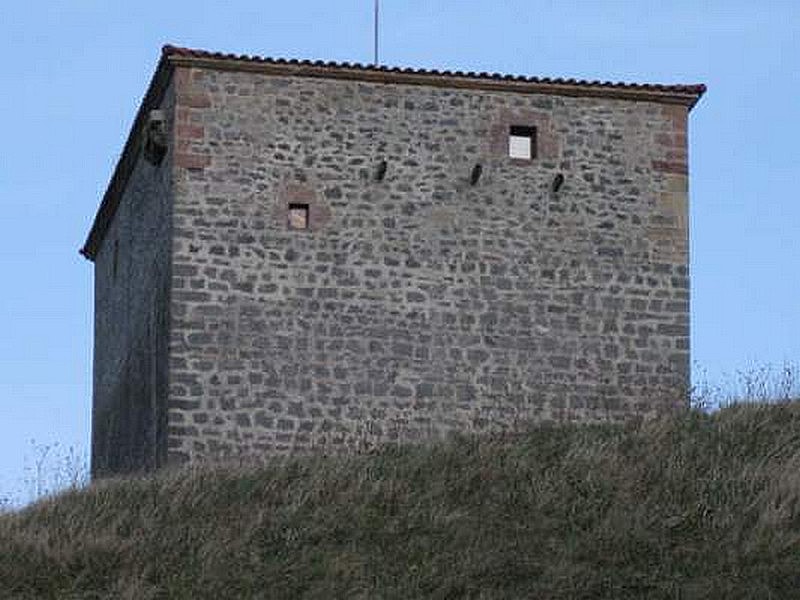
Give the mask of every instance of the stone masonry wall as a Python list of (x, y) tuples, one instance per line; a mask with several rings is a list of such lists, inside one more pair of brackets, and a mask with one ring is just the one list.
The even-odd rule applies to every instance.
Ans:
[[(95, 259), (95, 329), (91, 467), (93, 477), (114, 473), (154, 468), (166, 462), (166, 437), (167, 357), (169, 334), (170, 235), (172, 186), (172, 153), (168, 152), (161, 165), (155, 166), (144, 160), (140, 151), (135, 167), (128, 181), (120, 203)], [(165, 94), (161, 107), (168, 116), (172, 114), (173, 93), (170, 87)]]
[[(686, 107), (655, 103), (317, 79), (194, 68), (176, 69), (177, 107), (169, 410), (170, 461), (252, 452), (280, 453), (318, 448), (333, 450), (367, 444), (517, 426), (525, 420), (615, 420), (684, 404), (689, 372), (689, 310), (687, 208)], [(538, 156), (531, 161), (507, 158), (509, 125), (537, 126)], [(288, 229), (288, 206), (292, 201), (310, 204), (310, 229), (302, 232)], [(386, 178), (378, 182), (374, 174), (379, 161), (387, 160)], [(479, 181), (471, 186), (469, 177), (475, 164), (483, 166)], [(558, 172), (565, 176), (557, 193), (551, 187)]]

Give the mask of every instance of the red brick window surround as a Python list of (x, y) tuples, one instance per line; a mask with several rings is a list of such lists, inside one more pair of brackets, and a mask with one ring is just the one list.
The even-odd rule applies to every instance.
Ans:
[[(500, 110), (492, 119), (489, 133), (487, 150), (493, 157), (506, 159), (507, 164), (517, 165), (523, 167), (532, 167), (538, 160), (553, 161), (559, 160), (560, 154), (560, 137), (556, 131), (551, 115), (540, 111), (520, 109), (516, 110)], [(519, 149), (512, 154), (511, 149), (512, 140)], [(530, 158), (521, 158), (528, 155), (527, 147), (530, 147)]]
[(294, 230), (305, 230), (309, 229), (309, 203), (290, 203), (288, 207), (288, 228)]

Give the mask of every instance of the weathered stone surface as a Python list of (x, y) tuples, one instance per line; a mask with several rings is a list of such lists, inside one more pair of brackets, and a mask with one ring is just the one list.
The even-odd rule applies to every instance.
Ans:
[[(686, 107), (635, 101), (376, 83), (178, 67), (165, 110), (175, 117), (172, 148), (157, 174), (140, 164), (98, 259), (98, 328), (95, 407), (114, 406), (113, 375), (136, 346), (135, 334), (112, 339), (110, 324), (125, 314), (141, 332), (165, 280), (169, 286), (169, 361), (160, 353), (170, 381), (159, 398), (170, 439), (157, 441), (174, 461), (221, 454), (276, 453), (359, 447), (374, 443), (513, 427), (527, 420), (617, 420), (682, 404), (689, 363)], [(127, 301), (110, 293), (108, 246), (120, 234), (132, 240), (119, 254), (142, 265), (126, 267)], [(511, 124), (537, 127), (537, 153), (533, 161), (508, 158), (506, 132)], [(308, 230), (288, 228), (289, 203), (309, 205)], [(483, 168), (474, 186), (469, 177), (476, 163)], [(558, 173), (565, 178), (557, 193), (552, 186)], [(386, 174), (375, 177), (383, 160)], [(140, 376), (128, 374), (126, 386)]]
[[(95, 258), (95, 323), (91, 467), (93, 476), (130, 471), (155, 468), (167, 461), (167, 410), (175, 407), (169, 420), (176, 425), (183, 422), (183, 411), (195, 405), (182, 399), (188, 390), (177, 377), (171, 391), (168, 382), (169, 362), (168, 358), (171, 263), (172, 150), (159, 165), (154, 165), (140, 157), (126, 185), (121, 202)], [(161, 105), (169, 119), (168, 130), (172, 129), (174, 110), (174, 86), (168, 86)], [(174, 435), (173, 447), (183, 446)]]

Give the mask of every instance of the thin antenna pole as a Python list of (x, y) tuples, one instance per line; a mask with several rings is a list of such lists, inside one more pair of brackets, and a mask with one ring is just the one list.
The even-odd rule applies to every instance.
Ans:
[(375, 0), (374, 3), (374, 65), (378, 67), (379, 61), (379, 0)]

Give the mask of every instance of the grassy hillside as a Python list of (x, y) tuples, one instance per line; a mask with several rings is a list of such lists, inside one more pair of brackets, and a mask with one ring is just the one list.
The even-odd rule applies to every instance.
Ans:
[(38, 503), (22, 512), (0, 516), (0, 597), (5, 598), (223, 599), (228, 598), (644, 598), (800, 598), (800, 403), (732, 407), (710, 416), (695, 411), (635, 426), (544, 427), (518, 437), (460, 438), (427, 447), (390, 448), (370, 455), (295, 461), (282, 466), (209, 468), (168, 473), (156, 477), (105, 482)]

